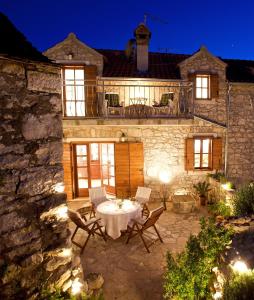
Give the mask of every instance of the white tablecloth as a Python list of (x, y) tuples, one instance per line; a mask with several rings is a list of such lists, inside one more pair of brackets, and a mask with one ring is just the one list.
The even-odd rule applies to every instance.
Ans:
[(123, 200), (121, 205), (119, 200), (114, 200), (110, 201), (107, 201), (100, 204), (98, 206), (96, 209), (96, 216), (101, 218), (103, 224), (106, 228), (107, 234), (114, 239), (115, 239), (121, 236), (121, 230), (126, 230), (127, 226), (131, 219), (140, 218), (141, 216), (142, 208), (137, 202), (133, 202), (129, 200)]

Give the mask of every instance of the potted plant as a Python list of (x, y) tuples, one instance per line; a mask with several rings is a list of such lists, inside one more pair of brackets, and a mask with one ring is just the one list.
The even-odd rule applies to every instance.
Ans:
[(210, 188), (210, 184), (208, 182), (204, 181), (202, 182), (198, 182), (198, 183), (193, 185), (193, 186), (196, 190), (198, 194), (200, 199), (200, 203), (201, 205), (205, 205), (206, 203), (207, 197), (207, 193), (211, 190)]

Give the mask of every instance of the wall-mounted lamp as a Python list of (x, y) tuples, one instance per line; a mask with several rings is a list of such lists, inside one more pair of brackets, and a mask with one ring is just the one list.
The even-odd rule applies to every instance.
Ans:
[(127, 142), (127, 135), (126, 134), (122, 132), (120, 139), (120, 142)]
[(68, 55), (67, 55), (69, 60), (72, 60), (73, 58), (73, 53), (68, 53)]

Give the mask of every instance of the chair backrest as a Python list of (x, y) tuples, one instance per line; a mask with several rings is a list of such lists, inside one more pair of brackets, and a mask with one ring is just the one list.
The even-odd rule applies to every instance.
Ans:
[(77, 226), (85, 230), (87, 230), (87, 227), (85, 223), (82, 219), (79, 213), (74, 211), (70, 209), (68, 209), (68, 215), (72, 222)]
[(91, 201), (95, 206), (95, 207), (99, 205), (101, 203), (105, 201), (107, 201), (106, 192), (105, 187), (96, 187), (94, 188), (90, 188), (89, 191), (89, 196)]
[(139, 203), (143, 204), (148, 202), (150, 197), (151, 192), (151, 188), (145, 187), (138, 187), (135, 198)]
[(146, 220), (142, 227), (143, 231), (144, 230), (154, 225), (157, 221), (163, 212), (164, 211), (164, 207), (162, 206), (160, 207), (159, 207), (151, 211), (150, 212), (149, 216)]

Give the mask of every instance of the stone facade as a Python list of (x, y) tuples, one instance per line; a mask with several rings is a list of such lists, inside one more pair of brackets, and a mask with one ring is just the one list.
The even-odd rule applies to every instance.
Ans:
[(143, 143), (144, 151), (144, 175), (145, 185), (152, 188), (152, 200), (160, 199), (161, 183), (159, 179), (159, 174), (162, 170), (170, 174), (170, 179), (169, 188), (171, 192), (188, 192), (192, 190), (192, 184), (206, 177), (208, 171), (191, 171), (187, 172), (184, 167), (185, 161), (185, 138), (197, 135), (213, 136), (222, 137), (225, 142), (225, 129), (219, 126), (213, 125), (204, 121), (192, 120), (186, 120), (182, 123), (171, 120), (169, 124), (159, 125), (155, 122), (143, 121), (143, 125), (134, 125), (132, 120), (125, 120), (123, 125), (114, 126), (106, 125), (81, 125), (77, 126), (75, 121), (66, 121), (64, 123), (64, 133), (65, 141), (77, 140), (82, 141), (86, 140), (91, 142), (104, 140), (118, 142), (122, 133), (126, 133), (130, 141), (139, 141)]
[(61, 99), (59, 94), (60, 74), (60, 69), (55, 66), (38, 63), (27, 63), (0, 58), (0, 96), (1, 100), (0, 153), (0, 230), (1, 237), (0, 253), (0, 267), (1, 271), (0, 294), (0, 299), (29, 299), (38, 293), (41, 288), (56, 285), (63, 286), (71, 277), (72, 263), (70, 255), (64, 255), (64, 249), (70, 249), (69, 233), (66, 214), (66, 196), (63, 192), (62, 143)]

